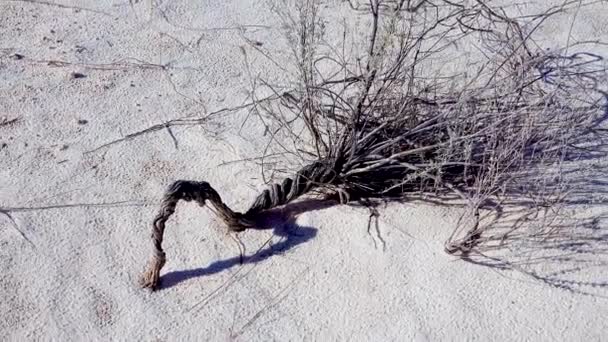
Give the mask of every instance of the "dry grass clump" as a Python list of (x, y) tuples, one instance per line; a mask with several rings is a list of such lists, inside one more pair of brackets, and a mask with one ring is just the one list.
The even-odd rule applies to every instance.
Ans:
[[(424, 0), (418, 1), (371, 0), (363, 5), (349, 0), (349, 7), (369, 25), (363, 53), (349, 48), (357, 42), (345, 24), (339, 44), (331, 44), (325, 36), (320, 0), (304, 0), (278, 6), (291, 45), (296, 82), (290, 91), (280, 90), (261, 78), (255, 91), (273, 92), (276, 96), (255, 102), (251, 110), (261, 117), (271, 119), (276, 149), (300, 157), (306, 165), (292, 177), (272, 186), (258, 197), (250, 209), (243, 213), (231, 211), (208, 183), (179, 181), (167, 193), (154, 225), (155, 254), (143, 286), (155, 288), (165, 258), (161, 246), (164, 225), (180, 200), (210, 201), (231, 229), (237, 231), (251, 227), (263, 211), (289, 202), (313, 190), (334, 192), (343, 203), (360, 199), (431, 198), (446, 201), (457, 199), (469, 209), (445, 246), (449, 253), (469, 253), (484, 241), (484, 219), (480, 209), (495, 209), (504, 203), (533, 202), (535, 208), (557, 208), (569, 192), (565, 165), (588, 152), (583, 147), (592, 139), (604, 136), (600, 125), (605, 95), (598, 86), (604, 71), (597, 62), (602, 58), (589, 53), (573, 52), (574, 44), (559, 50), (545, 50), (532, 40), (533, 33), (546, 19), (573, 6), (584, 6), (578, 1), (568, 1), (541, 14), (516, 17), (508, 15), (509, 9), (494, 5), (493, 1)], [(464, 70), (435, 72), (437, 63), (456, 53), (457, 46), (474, 46), (479, 56)], [(292, 144), (281, 144), (278, 137), (289, 140)]]

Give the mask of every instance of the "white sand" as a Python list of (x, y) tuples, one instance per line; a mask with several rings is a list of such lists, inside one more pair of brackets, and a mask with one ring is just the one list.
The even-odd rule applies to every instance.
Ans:
[[(608, 236), (606, 222), (598, 218), (586, 246), (575, 245), (549, 258), (523, 263), (517, 272), (468, 263), (443, 252), (443, 244), (454, 227), (458, 213), (451, 209), (419, 203), (391, 204), (381, 210), (380, 229), (383, 242), (367, 232), (368, 210), (343, 206), (324, 207), (320, 202), (304, 206), (294, 225), (277, 216), (267, 230), (249, 231), (241, 235), (249, 257), (243, 266), (238, 263), (238, 250), (211, 211), (183, 203), (169, 223), (165, 243), (169, 261), (163, 271), (163, 290), (151, 294), (136, 285), (150, 251), (149, 230), (162, 191), (174, 179), (208, 180), (231, 206), (244, 210), (261, 188), (260, 168), (254, 163), (219, 164), (258, 155), (267, 140), (257, 120), (249, 120), (239, 135), (245, 113), (238, 113), (201, 125), (173, 127), (175, 142), (165, 129), (88, 153), (103, 144), (164, 121), (242, 104), (250, 85), (239, 46), (244, 45), (242, 34), (274, 50), (281, 50), (278, 20), (270, 14), (264, 2), (239, 0), (166, 1), (156, 10), (149, 1), (62, 1), (104, 13), (17, 1), (0, 1), (0, 120), (19, 119), (0, 128), (0, 205), (9, 215), (0, 214), (0, 340), (259, 340), (531, 340), (599, 341), (608, 337)], [(608, 39), (608, 2), (555, 18), (546, 25), (538, 37), (550, 48), (565, 45), (571, 26), (574, 39)], [(252, 71), (278, 79), (281, 71), (260, 57), (251, 57)], [(143, 67), (141, 63), (168, 64), (170, 68)], [(114, 62), (134, 63), (111, 68), (102, 64)], [(48, 65), (50, 60), (69, 62), (74, 65)], [(605, 207), (586, 212), (602, 217)], [(86, 77), (73, 78), (74, 71)]]

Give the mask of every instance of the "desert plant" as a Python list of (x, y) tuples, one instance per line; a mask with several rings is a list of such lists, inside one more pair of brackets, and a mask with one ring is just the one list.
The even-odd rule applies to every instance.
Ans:
[[(532, 198), (537, 208), (557, 208), (569, 193), (564, 164), (576, 159), (590, 134), (603, 134), (597, 127), (604, 99), (597, 83), (603, 69), (598, 67), (598, 55), (572, 51), (573, 44), (558, 50), (545, 50), (532, 40), (533, 32), (550, 16), (564, 11), (579, 1), (567, 1), (540, 14), (521, 17), (510, 16), (507, 9), (487, 0), (465, 1), (430, 0), (412, 1), (371, 0), (363, 5), (349, 0), (348, 5), (369, 27), (363, 52), (346, 52), (346, 45), (358, 44), (356, 37), (347, 43), (346, 27), (336, 46), (326, 39), (319, 0), (285, 2), (276, 7), (284, 21), (287, 39), (292, 47), (293, 86), (286, 92), (263, 80), (255, 83), (276, 96), (255, 102), (251, 109), (257, 116), (269, 118), (273, 126), (273, 139), (289, 139), (297, 149), (277, 142), (276, 147), (299, 157), (306, 166), (290, 177), (264, 191), (244, 214), (231, 210), (207, 182), (177, 181), (168, 189), (153, 225), (154, 254), (142, 281), (144, 287), (156, 288), (165, 258), (162, 242), (165, 225), (180, 200), (195, 201), (202, 205), (210, 202), (231, 231), (242, 231), (255, 225), (255, 221), (265, 210), (288, 203), (314, 190), (333, 193), (344, 203), (369, 198), (388, 199), (419, 196), (458, 203), (468, 208), (445, 246), (449, 253), (469, 253), (485, 241), (495, 241), (496, 237), (484, 240), (485, 222), (481, 210), (498, 208), (500, 204)], [(433, 61), (456, 53), (454, 46), (476, 44), (479, 54), (464, 72), (433, 72)]]

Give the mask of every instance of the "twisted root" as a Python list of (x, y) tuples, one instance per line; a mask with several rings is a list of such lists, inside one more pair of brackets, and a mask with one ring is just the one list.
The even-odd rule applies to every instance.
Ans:
[(250, 209), (245, 213), (235, 212), (224, 204), (219, 194), (206, 182), (180, 180), (173, 183), (163, 196), (159, 212), (153, 222), (152, 236), (153, 246), (153, 252), (144, 274), (140, 281), (142, 287), (154, 290), (158, 287), (161, 269), (166, 264), (166, 255), (162, 248), (162, 243), (166, 222), (175, 211), (177, 204), (180, 200), (189, 201), (195, 201), (201, 206), (205, 205), (208, 200), (213, 206), (230, 231), (239, 232), (255, 226), (255, 217), (263, 211), (288, 203), (319, 186), (332, 183), (336, 178), (335, 173), (326, 163), (316, 162), (301, 169), (293, 179), (287, 178), (280, 184), (274, 184), (257, 197)]

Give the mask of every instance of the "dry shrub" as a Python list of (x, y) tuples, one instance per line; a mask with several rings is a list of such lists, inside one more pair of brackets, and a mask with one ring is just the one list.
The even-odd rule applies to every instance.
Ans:
[[(208, 183), (178, 181), (168, 191), (154, 225), (155, 254), (143, 284), (154, 289), (165, 257), (161, 247), (164, 225), (180, 199), (212, 203), (232, 231), (239, 231), (251, 227), (264, 210), (285, 204), (315, 189), (336, 194), (342, 203), (366, 199), (426, 198), (464, 206), (466, 210), (446, 245), (446, 251), (469, 257), (470, 253), (494, 249), (517, 236), (520, 223), (494, 230), (506, 207), (527, 216), (542, 217), (545, 223), (534, 234), (547, 237), (556, 231), (550, 223), (573, 191), (568, 176), (572, 164), (589, 155), (589, 144), (604, 137), (602, 123), (605, 94), (599, 86), (605, 76), (600, 56), (579, 51), (575, 43), (558, 50), (546, 50), (531, 38), (545, 20), (574, 6), (587, 5), (578, 1), (567, 1), (540, 14), (516, 17), (508, 14), (509, 10), (490, 1), (429, 0), (411, 1), (372, 0), (362, 4), (348, 1), (348, 10), (355, 12), (367, 30), (364, 44), (350, 33), (355, 29), (344, 23), (339, 35), (327, 38), (325, 27), (337, 23), (325, 21), (321, 15), (322, 3), (318, 0), (282, 2), (274, 8), (283, 19), (287, 38), (292, 48), (290, 66), (294, 81), (287, 90), (261, 78), (256, 78), (254, 93), (275, 94), (269, 98), (255, 101), (250, 110), (271, 125), (272, 140), (266, 153), (295, 155), (305, 166), (292, 177), (272, 186), (259, 196), (248, 212), (238, 213), (229, 209)], [(465, 69), (450, 72), (435, 66), (439, 62), (459, 59), (457, 47), (464, 46), (477, 52)], [(258, 46), (251, 47), (272, 60), (272, 55)]]

